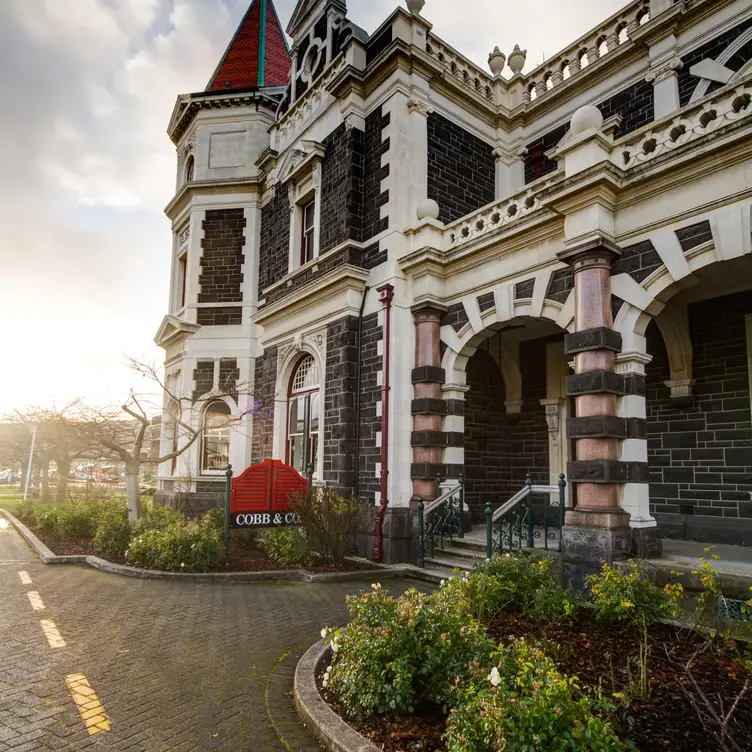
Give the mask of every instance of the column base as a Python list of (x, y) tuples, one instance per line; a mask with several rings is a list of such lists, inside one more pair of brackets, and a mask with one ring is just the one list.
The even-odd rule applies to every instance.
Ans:
[(632, 544), (632, 537), (629, 525), (629, 515), (620, 510), (598, 511), (571, 510), (566, 513), (565, 524), (562, 533), (562, 560), (565, 564), (569, 563), (597, 569), (603, 564), (625, 559), (629, 556)]
[(658, 527), (655, 526), (646, 528), (631, 528), (632, 542), (631, 552), (634, 557), (645, 559), (660, 558), (662, 554), (662, 543)]

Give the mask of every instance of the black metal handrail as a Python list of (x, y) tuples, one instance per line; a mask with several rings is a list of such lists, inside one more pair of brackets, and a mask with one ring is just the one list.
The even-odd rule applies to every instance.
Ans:
[[(460, 472), (458, 484), (439, 496), (434, 500), (425, 505), (421, 498), (417, 504), (419, 538), (418, 561), (418, 567), (424, 568), (425, 553), (427, 547), (431, 558), (437, 547), (443, 550), (446, 541), (451, 545), (453, 537), (464, 538), (463, 522), (464, 510), (464, 477)], [(439, 491), (441, 480), (437, 477), (437, 492)]]
[[(542, 538), (543, 548), (549, 551), (549, 542), (558, 540), (557, 550), (561, 550), (561, 532), (563, 528), (566, 508), (566, 483), (564, 473), (560, 474), (558, 485), (534, 485), (529, 472), (524, 487), (495, 511), (492, 510), (491, 501), (487, 502), (485, 510), (486, 522), (486, 554), (489, 559), (493, 554), (523, 549), (523, 533), (526, 547), (530, 549), (535, 548), (535, 541)], [(558, 492), (558, 499), (552, 500), (551, 496)], [(542, 500), (535, 499), (536, 496), (543, 496)]]

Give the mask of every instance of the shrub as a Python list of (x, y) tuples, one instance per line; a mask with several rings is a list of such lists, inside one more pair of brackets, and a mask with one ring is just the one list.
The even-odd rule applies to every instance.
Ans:
[(292, 501), (292, 505), (299, 515), (311, 550), (317, 554), (331, 567), (339, 568), (343, 565), (345, 557), (355, 547), (359, 512), (359, 505), (356, 499), (336, 489), (320, 488), (308, 493), (297, 494)]
[(199, 522), (188, 522), (182, 521), (158, 528), (151, 528), (137, 534), (131, 541), (126, 551), (126, 559), (131, 563), (150, 568), (166, 571), (205, 572), (218, 566), (222, 557), (222, 549), (218, 535)]
[(93, 504), (74, 502), (58, 504), (57, 518), (54, 528), (61, 536), (77, 538), (92, 538), (96, 530), (96, 521), (97, 510)]
[(623, 621), (634, 623), (650, 623), (662, 617), (673, 614), (677, 604), (665, 593), (649, 583), (640, 564), (632, 559), (626, 571), (614, 566), (603, 564), (601, 572), (587, 577), (587, 582), (591, 591), (596, 618), (599, 622), (608, 623)]
[(377, 585), (373, 585), (371, 592), (348, 598), (350, 618), (346, 631), (337, 630), (332, 633), (333, 662), (327, 674), (327, 685), (333, 695), (343, 703), (353, 717), (359, 718), (376, 713), (412, 712), (415, 707), (428, 703), (446, 709), (451, 706), (454, 697), (452, 689), (458, 676), (465, 674), (474, 662), (481, 666), (487, 664), (494, 646), (485, 636), (479, 625), (457, 611), (447, 607), (445, 601), (435, 595), (427, 596), (411, 589), (396, 601)]
[(449, 752), (525, 752), (536, 750), (556, 752), (568, 750), (593, 751), (623, 750), (628, 748), (618, 738), (609, 724), (598, 716), (611, 711), (611, 706), (599, 696), (581, 695), (575, 678), (568, 678), (559, 673), (554, 663), (537, 648), (519, 639), (494, 653), (492, 668), (474, 667), (468, 681), (459, 683), (456, 688), (457, 701), (449, 716), (445, 738)]
[(128, 518), (127, 504), (112, 504), (98, 517), (94, 539), (94, 549), (97, 554), (106, 558), (119, 558), (124, 556), (133, 534), (133, 526)]
[(160, 530), (165, 529), (174, 525), (179, 525), (185, 522), (187, 518), (178, 511), (169, 507), (148, 505), (144, 507), (143, 513), (141, 517), (135, 524), (134, 534), (138, 535), (144, 532), (152, 530)]
[(258, 543), (270, 558), (277, 563), (288, 566), (309, 566), (314, 563), (315, 557), (312, 551), (305, 531), (299, 527), (287, 527), (278, 529), (263, 530), (258, 535)]
[[(258, 544), (257, 535), (257, 530), (252, 528), (246, 529), (230, 528), (230, 541), (231, 545), (236, 545), (244, 549), (249, 550), (256, 548)], [(218, 536), (223, 540), (224, 534), (224, 508), (217, 507), (206, 512), (202, 519), (202, 523), (215, 531)]]

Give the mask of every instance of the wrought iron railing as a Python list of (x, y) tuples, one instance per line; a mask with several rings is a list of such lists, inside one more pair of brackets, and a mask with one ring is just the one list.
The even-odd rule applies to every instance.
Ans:
[[(418, 567), (423, 568), (427, 551), (429, 557), (433, 557), (436, 549), (443, 549), (447, 543), (451, 545), (454, 537), (464, 538), (463, 522), (464, 510), (464, 475), (460, 473), (457, 485), (451, 488), (434, 500), (424, 505), (423, 500), (419, 500), (417, 508), (419, 538)], [(440, 489), (441, 480), (437, 477), (437, 493)]]
[(489, 559), (494, 553), (511, 552), (515, 550), (541, 548), (548, 550), (555, 546), (555, 550), (561, 550), (561, 532), (563, 528), (566, 508), (566, 480), (562, 472), (557, 485), (534, 485), (530, 474), (527, 475), (525, 486), (511, 498), (494, 511), (489, 500), (485, 508), (486, 524), (486, 554)]

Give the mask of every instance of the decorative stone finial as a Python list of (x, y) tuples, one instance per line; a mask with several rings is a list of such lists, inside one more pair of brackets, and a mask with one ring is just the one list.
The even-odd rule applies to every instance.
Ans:
[(519, 45), (515, 45), (513, 50), (508, 57), (508, 64), (514, 75), (520, 74), (526, 62), (527, 50), (521, 50)]
[(586, 105), (579, 108), (574, 114), (571, 121), (570, 132), (572, 136), (582, 133), (589, 129), (600, 130), (603, 124), (603, 116), (600, 110), (594, 105)]
[(438, 219), (440, 211), (439, 205), (435, 200), (428, 198), (419, 201), (416, 210), (418, 219), (421, 220), (428, 218), (433, 219)]
[(420, 13), (425, 4), (425, 0), (406, 0), (406, 4), (408, 9), (410, 13)]
[(488, 60), (489, 67), (493, 75), (496, 76), (500, 75), (504, 68), (506, 60), (505, 54), (501, 52), (497, 45), (489, 55)]

